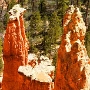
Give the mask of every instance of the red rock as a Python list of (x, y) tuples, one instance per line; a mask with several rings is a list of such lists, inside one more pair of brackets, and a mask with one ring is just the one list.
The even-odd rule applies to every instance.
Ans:
[[(3, 49), (3, 53), (4, 67), (2, 87), (2, 90), (21, 90), (22, 85), (23, 81), (23, 77), (18, 73), (18, 70), (19, 66), (23, 65), (27, 65), (28, 49), (28, 43), (25, 33), (24, 21), (23, 19), (23, 12), (21, 12), (22, 14), (20, 14), (20, 16), (16, 17), (15, 19), (13, 15), (12, 18), (13, 16), (13, 20), (11, 20), (8, 22), (6, 31), (4, 39)], [(19, 21), (18, 18), (18, 17), (19, 17)]]
[(88, 64), (90, 61), (90, 59), (88, 57), (84, 43), (84, 39), (86, 30), (85, 24), (82, 18), (82, 16), (78, 8), (74, 8), (72, 5), (65, 14), (64, 18), (63, 27), (64, 33), (63, 31), (62, 41), (59, 49), (58, 50), (58, 54), (56, 73), (55, 83), (55, 87), (54, 90), (82, 90), (80, 89), (85, 90), (89, 90), (90, 88), (90, 78), (89, 80), (90, 74), (90, 69), (89, 71), (90, 65)]
[[(22, 13), (18, 11), (17, 10), (17, 13), (15, 13), (13, 12), (13, 7), (9, 12), (11, 14), (10, 19), (10, 21), (8, 22), (6, 31), (4, 39), (3, 52), (4, 67), (2, 87), (2, 90), (52, 90), (49, 88), (53, 88), (51, 86), (51, 82), (41, 82), (36, 80), (32, 80), (31, 77), (28, 77), (24, 75), (23, 74), (18, 72), (18, 68), (23, 65), (24, 67), (27, 66), (28, 62), (28, 41), (25, 34), (25, 30), (23, 16), (23, 11)], [(20, 9), (16, 7), (15, 9), (14, 7), (14, 9), (18, 10), (17, 9), (21, 11), (21, 9)], [(32, 62), (31, 64), (35, 63), (36, 62)], [(20, 14), (16, 14), (18, 13), (19, 13)], [(18, 16), (19, 15), (21, 16)]]

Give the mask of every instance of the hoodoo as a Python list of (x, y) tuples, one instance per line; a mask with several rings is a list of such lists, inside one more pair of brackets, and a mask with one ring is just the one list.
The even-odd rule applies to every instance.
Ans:
[(9, 12), (10, 15), (8, 25), (7, 23), (7, 27), (4, 39), (3, 49), (3, 53), (4, 67), (2, 87), (2, 90), (22, 90), (20, 89), (22, 84), (21, 85), (22, 81), (21, 83), (22, 77), (19, 75), (18, 70), (19, 66), (23, 65), (27, 65), (28, 51), (28, 43), (25, 33), (25, 29), (24, 25), (23, 14), (25, 10), (24, 8), (21, 8), (19, 4), (18, 4), (14, 6)]
[[(10, 15), (9, 20), (4, 38), (3, 51), (4, 68), (2, 86), (2, 90), (54, 90), (90, 90), (90, 60), (87, 54), (87, 52), (84, 43), (84, 39), (86, 31), (86, 27), (82, 17), (81, 13), (78, 8), (71, 5), (66, 12), (63, 19), (63, 30), (62, 41), (60, 46), (58, 50), (58, 54), (56, 71), (55, 80), (55, 88), (53, 84), (54, 74), (53, 76), (54, 72), (55, 67), (54, 67), (49, 59), (49, 58), (42, 56), (38, 60), (35, 55), (33, 55), (34, 57), (33, 59), (31, 54), (28, 55), (28, 41), (25, 34), (25, 29), (24, 25), (23, 14), (25, 10), (24, 8), (21, 8), (19, 4), (15, 5), (14, 6), (9, 12)], [(27, 58), (30, 57), (30, 60)]]
[(63, 30), (62, 40), (61, 44), (58, 50), (58, 56), (56, 72), (55, 87), (55, 89), (53, 90), (90, 90), (90, 60), (87, 54), (87, 53), (84, 43), (84, 39), (86, 31), (86, 27), (84, 22), (80, 11), (79, 12), (79, 8), (75, 7), (75, 9), (73, 5), (72, 4), (66, 12), (63, 19), (63, 28), (64, 32)]
[(18, 5), (14, 5), (14, 6), (9, 12), (10, 15), (8, 25), (7, 23), (7, 27), (4, 39), (3, 52), (4, 67), (2, 87), (2, 90), (52, 90), (54, 88), (52, 83), (54, 76), (54, 70), (55, 68), (52, 64), (48, 57), (46, 57), (42, 56), (38, 61), (38, 59), (35, 54), (28, 55), (28, 41), (25, 34), (25, 29), (24, 25), (23, 14), (25, 10), (26, 9), (22, 8), (17, 4)]

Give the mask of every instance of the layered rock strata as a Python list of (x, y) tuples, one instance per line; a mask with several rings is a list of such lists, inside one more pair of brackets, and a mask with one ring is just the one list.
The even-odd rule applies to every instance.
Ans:
[(71, 5), (66, 12), (63, 19), (63, 30), (62, 41), (60, 46), (58, 50), (58, 56), (56, 72), (55, 87), (55, 89), (53, 90), (90, 90), (90, 60), (87, 54), (87, 53), (84, 43), (84, 39), (86, 31), (86, 27), (84, 22), (80, 11), (78, 10), (80, 9)]

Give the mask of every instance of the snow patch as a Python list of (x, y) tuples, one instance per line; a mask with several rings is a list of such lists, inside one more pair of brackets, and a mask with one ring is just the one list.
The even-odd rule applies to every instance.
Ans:
[(3, 77), (1, 75), (0, 77), (0, 83), (2, 83), (2, 81)]
[(10, 13), (9, 20), (16, 20), (17, 19), (19, 23), (20, 26), (19, 18), (22, 13), (23, 15), (23, 12), (27, 9), (21, 8), (19, 4), (17, 4), (13, 6), (11, 10), (10, 8), (9, 15)]
[[(42, 61), (38, 64), (37, 61), (38, 63), (38, 59), (36, 60), (36, 64), (33, 68), (32, 65), (22, 66), (21, 65), (18, 69), (18, 72), (20, 72), (24, 74), (25, 76), (30, 77), (31, 77), (32, 80), (36, 80), (42, 82), (53, 82), (51, 81), (55, 78), (53, 78), (54, 76), (55, 66), (52, 66), (52, 64), (51, 60), (47, 57), (42, 55), (42, 57), (41, 55), (39, 59)], [(30, 54), (28, 55), (29, 61), (29, 62), (33, 60), (35, 60), (36, 56), (35, 54)], [(49, 76), (51, 75), (51, 72), (53, 72), (53, 76)]]
[(34, 60), (38, 60), (37, 55), (31, 53), (29, 54), (28, 55), (28, 61)]

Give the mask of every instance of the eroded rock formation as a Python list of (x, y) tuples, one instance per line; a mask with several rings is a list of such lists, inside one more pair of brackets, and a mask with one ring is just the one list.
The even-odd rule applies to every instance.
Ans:
[[(44, 59), (46, 60), (40, 60), (40, 62), (34, 58), (30, 57), (33, 56), (33, 55), (29, 56), (28, 54), (28, 43), (27, 39), (25, 35), (25, 30), (23, 16), (23, 11), (24, 13), (25, 9), (21, 8), (18, 4), (14, 6), (9, 12), (10, 15), (9, 20), (6, 31), (4, 39), (3, 52), (4, 67), (2, 87), (2, 90), (52, 90), (54, 88), (52, 84), (53, 84), (52, 82), (54, 75), (53, 75), (55, 67), (51, 65), (49, 58), (48, 58), (42, 57), (42, 59), (46, 58)], [(30, 58), (30, 60), (28, 59), (28, 55)]]
[(21, 90), (33, 90), (34, 87), (34, 90), (53, 90), (54, 88), (54, 81), (53, 83), (54, 76), (55, 66), (52, 66), (52, 62), (51, 61), (48, 57), (44, 56), (41, 55), (40, 58), (36, 58), (38, 57), (34, 54), (29, 54), (29, 61), (28, 59), (29, 62), (27, 66), (21, 66), (18, 68), (18, 72), (24, 77), (24, 89), (22, 88)]
[(2, 87), (2, 90), (22, 90), (20, 89), (22, 86), (21, 87), (22, 83), (21, 85), (22, 82), (22, 76), (18, 74), (18, 70), (19, 66), (23, 65), (27, 65), (28, 51), (28, 42), (25, 34), (25, 30), (23, 16), (23, 11), (24, 13), (25, 9), (21, 8), (18, 4), (14, 6), (9, 12), (10, 15), (8, 25), (7, 23), (7, 27), (4, 39), (3, 49), (3, 53), (4, 67)]
[(56, 72), (55, 87), (55, 89), (53, 90), (90, 90), (90, 60), (87, 54), (87, 52), (84, 44), (84, 40), (86, 29), (85, 24), (82, 17), (81, 13), (77, 7), (75, 8), (71, 5), (67, 11), (64, 16), (63, 23), (63, 30), (64, 30), (63, 32), (62, 41), (58, 51), (58, 56)]

